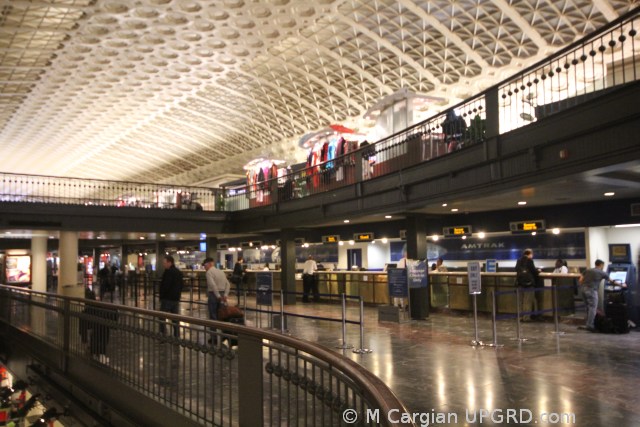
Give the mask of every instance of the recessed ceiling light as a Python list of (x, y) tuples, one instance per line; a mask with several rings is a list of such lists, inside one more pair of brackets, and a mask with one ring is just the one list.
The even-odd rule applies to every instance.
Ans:
[(446, 207), (449, 205), (447, 203), (443, 203), (442, 206), (442, 207)]
[(166, 237), (166, 234), (160, 234), (160, 237)]
[(560, 234), (560, 229), (558, 228), (553, 228), (552, 231), (553, 234), (556, 235)]
[(439, 236), (437, 235), (433, 235), (432, 238), (433, 241), (437, 241), (439, 240)]
[(393, 217), (390, 215), (385, 215), (386, 220), (387, 219), (391, 219)]
[(145, 237), (144, 236), (140, 236), (139, 239), (141, 240), (145, 240)]
[(351, 222), (349, 221), (351, 220), (346, 219), (342, 222), (347, 223)]
[(484, 239), (486, 235), (485, 236), (485, 232), (479, 232), (478, 234), (478, 238), (483, 239)]
[(453, 208), (452, 207), (451, 212), (457, 212), (460, 210), (457, 208)]
[(534, 236), (538, 233), (535, 231), (534, 231), (530, 234), (533, 236)]
[(464, 234), (462, 237), (462, 240), (466, 240), (467, 238), (466, 234), (465, 236)]
[(640, 224), (619, 224), (621, 225), (616, 225), (613, 227), (618, 228), (627, 228), (636, 227), (640, 227)]
[(385, 244), (388, 242), (388, 239), (385, 237), (381, 239), (382, 243)]
[(348, 241), (349, 245), (354, 245), (355, 241), (354, 243), (354, 240), (350, 240)]
[(609, 197), (610, 197), (615, 195), (615, 192), (606, 192), (605, 191), (604, 196)]
[(525, 201), (520, 201), (519, 200), (518, 205), (525, 205), (528, 203)]

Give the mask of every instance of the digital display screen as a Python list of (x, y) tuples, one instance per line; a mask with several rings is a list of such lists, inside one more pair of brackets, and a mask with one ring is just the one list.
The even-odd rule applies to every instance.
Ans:
[(631, 263), (630, 246), (629, 244), (609, 244), (609, 261), (613, 263)]
[(444, 227), (443, 230), (443, 235), (451, 237), (472, 236), (472, 229), (470, 225), (460, 225), (462, 226)]
[(323, 243), (336, 243), (340, 241), (340, 237), (337, 235), (330, 235), (326, 236), (322, 236), (322, 239)]
[(541, 232), (546, 230), (546, 225), (544, 220), (529, 220), (527, 221), (519, 221), (510, 223), (510, 228), (511, 232), (516, 233), (520, 233)]
[(609, 276), (611, 281), (618, 281), (622, 283), (626, 283), (627, 275), (627, 271), (610, 271)]
[(370, 241), (374, 239), (374, 233), (366, 232), (368, 233), (358, 233), (354, 234), (354, 240), (357, 241)]

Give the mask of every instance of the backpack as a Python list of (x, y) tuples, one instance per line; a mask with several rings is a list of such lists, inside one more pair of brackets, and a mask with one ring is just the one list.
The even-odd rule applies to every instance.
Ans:
[(530, 270), (524, 266), (520, 266), (516, 273), (516, 282), (518, 286), (523, 287), (530, 287), (534, 285), (535, 281), (534, 277)]

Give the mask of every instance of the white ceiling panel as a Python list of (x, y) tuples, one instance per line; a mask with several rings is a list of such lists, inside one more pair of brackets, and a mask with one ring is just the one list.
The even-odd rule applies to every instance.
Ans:
[(188, 184), (215, 181), (220, 177), (242, 173), (242, 165), (256, 156), (272, 156), (294, 162), (304, 157), (296, 143), (301, 136), (333, 124), (354, 123), (379, 100), (401, 89), (446, 100), (441, 107), (480, 91), (613, 20), (637, 5), (636, 0), (438, 0), (425, 2), (414, 0), (266, 0), (0, 0), (0, 145), (12, 160), (1, 167), (6, 172)]

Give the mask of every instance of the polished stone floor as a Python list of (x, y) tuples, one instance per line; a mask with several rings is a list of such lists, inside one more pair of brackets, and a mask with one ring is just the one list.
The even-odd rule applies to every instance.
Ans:
[[(363, 347), (373, 351), (369, 354), (356, 354), (350, 349), (338, 349), (341, 343), (341, 307), (337, 304), (299, 304), (286, 307), (287, 313), (319, 317), (313, 318), (287, 316), (288, 334), (332, 348), (364, 366), (383, 380), (405, 404), (409, 412), (421, 414), (416, 424), (431, 425), (526, 425), (640, 426), (640, 399), (637, 386), (640, 379), (640, 333), (635, 331), (622, 335), (592, 333), (577, 329), (578, 322), (563, 318), (558, 335), (553, 321), (526, 323), (521, 324), (521, 340), (517, 340), (515, 319), (500, 320), (496, 326), (498, 347), (470, 345), (475, 336), (473, 317), (467, 313), (434, 313), (426, 320), (401, 323), (379, 322), (377, 307), (364, 307), (364, 346), (360, 341), (360, 327), (348, 324), (345, 342), (357, 348)], [(485, 343), (493, 343), (493, 329), (490, 317), (480, 316), (478, 337)], [(247, 309), (247, 325), (269, 328), (267, 315), (258, 316)], [(205, 315), (204, 305), (182, 303), (183, 314), (199, 317)], [(359, 320), (359, 307), (355, 305), (347, 308), (348, 320)], [(256, 303), (249, 299), (249, 308)]]

